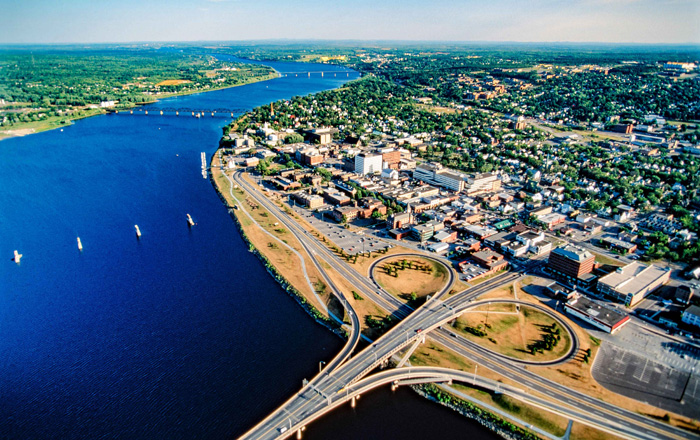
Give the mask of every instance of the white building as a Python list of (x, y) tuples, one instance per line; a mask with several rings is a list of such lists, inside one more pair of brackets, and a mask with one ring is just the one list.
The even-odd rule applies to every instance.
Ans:
[(496, 174), (488, 173), (481, 174), (477, 174), (467, 178), (467, 183), (465, 187), (468, 194), (473, 194), (498, 191), (501, 187), (501, 183)]
[(424, 163), (416, 167), (413, 175), (414, 179), (437, 185), (459, 192), (463, 190), (465, 185), (465, 175), (456, 172), (445, 168), (441, 164), (435, 163)]
[(696, 306), (697, 305), (693, 305), (688, 308), (682, 313), (681, 320), (685, 323), (696, 326), (700, 327), (700, 307)]
[(355, 173), (361, 175), (371, 174), (378, 173), (382, 171), (382, 155), (380, 154), (359, 153), (355, 157)]

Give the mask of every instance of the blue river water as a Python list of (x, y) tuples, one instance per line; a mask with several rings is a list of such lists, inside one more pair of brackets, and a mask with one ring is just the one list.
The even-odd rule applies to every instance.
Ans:
[[(229, 439), (243, 432), (300, 387), (302, 378), (314, 375), (320, 360), (328, 360), (342, 347), (342, 341), (314, 321), (277, 285), (246, 247), (209, 181), (201, 176), (200, 151), (212, 156), (227, 119), (216, 117), (159, 116), (152, 113), (148, 116), (123, 114), (92, 117), (60, 130), (0, 142), (0, 439)], [(453, 435), (487, 438), (494, 436), (477, 425), (403, 390), (399, 399), (386, 390), (366, 397), (357, 411), (342, 410), (310, 427), (307, 438), (424, 438)], [(357, 73), (329, 65), (267, 63), (282, 72), (300, 72), (269, 81), (219, 91), (167, 99), (148, 108), (251, 108), (277, 100), (333, 88), (358, 77)], [(15, 249), (24, 255), (19, 266), (10, 260)], [(198, 224), (190, 229), (185, 222), (188, 212)], [(304, 74), (321, 69), (336, 75)], [(143, 234), (139, 241), (134, 233), (136, 223)], [(84, 248), (80, 253), (75, 238), (79, 236)]]

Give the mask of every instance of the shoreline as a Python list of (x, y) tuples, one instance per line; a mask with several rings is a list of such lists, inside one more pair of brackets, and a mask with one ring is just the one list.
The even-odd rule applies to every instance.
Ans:
[(179, 93), (165, 94), (151, 101), (139, 103), (135, 103), (132, 105), (118, 108), (104, 109), (93, 109), (98, 111), (93, 114), (87, 114), (69, 118), (67, 123), (63, 124), (58, 121), (52, 122), (48, 120), (47, 124), (56, 125), (52, 126), (42, 127), (37, 129), (29, 127), (13, 127), (6, 130), (0, 130), (0, 143), (4, 140), (31, 135), (71, 126), (76, 121), (96, 116), (104, 115), (118, 111), (127, 111), (134, 108), (153, 104), (163, 99), (167, 99), (182, 96), (218, 91), (276, 79), (281, 77), (280, 73), (273, 69), (273, 72), (266, 76), (261, 78), (256, 78), (246, 83), (227, 86), (223, 86), (204, 90), (196, 90)]

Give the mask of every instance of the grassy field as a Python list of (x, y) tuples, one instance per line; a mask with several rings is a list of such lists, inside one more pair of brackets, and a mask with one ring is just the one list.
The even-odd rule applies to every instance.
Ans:
[(6, 126), (0, 127), (0, 140), (7, 138), (32, 134), (64, 127), (72, 125), (72, 120), (80, 119), (104, 113), (104, 111), (97, 109), (84, 110), (78, 117), (58, 116), (50, 116), (39, 121), (17, 123), (11, 126)]
[[(495, 304), (480, 307), (475, 311), (462, 314), (456, 321), (455, 329), (467, 338), (491, 350), (513, 358), (530, 361), (548, 361), (560, 358), (568, 352), (571, 346), (571, 337), (565, 329), (558, 325), (559, 335), (552, 334), (552, 325), (557, 322), (550, 316), (531, 307), (521, 306), (519, 312), (514, 304)], [(537, 344), (542, 343), (549, 333), (555, 338), (560, 336), (552, 350), (545, 350), (533, 354), (531, 348)], [(474, 335), (473, 331), (484, 332), (483, 336)]]
[(595, 257), (595, 261), (604, 264), (616, 266), (622, 266), (625, 264), (619, 260), (612, 258), (608, 257), (598, 253), (592, 252), (592, 253)]
[(374, 268), (374, 277), (378, 284), (393, 295), (403, 300), (415, 300), (435, 293), (445, 286), (448, 278), (448, 274), (444, 266), (434, 261), (417, 256), (415, 257), (398, 257), (386, 260)]

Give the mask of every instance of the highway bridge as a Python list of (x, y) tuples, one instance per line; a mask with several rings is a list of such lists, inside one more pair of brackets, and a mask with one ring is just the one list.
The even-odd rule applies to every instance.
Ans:
[[(510, 283), (525, 275), (518, 273), (504, 273), (477, 286), (455, 294), (443, 300), (442, 296), (451, 289), (451, 282), (435, 296), (415, 311), (384, 291), (340, 259), (280, 208), (237, 172), (233, 179), (260, 204), (277, 217), (303, 244), (312, 259), (320, 258), (349, 280), (356, 288), (383, 309), (402, 320), (381, 338), (351, 358), (327, 367), (288, 401), (243, 435), (242, 439), (285, 438), (296, 433), (300, 434), (307, 425), (339, 405), (352, 400), (354, 396), (387, 383), (426, 382), (455, 380), (493, 390), (485, 379), (459, 371), (439, 369), (424, 371), (408, 367), (367, 375), (407, 346), (413, 349), (422, 341), (429, 338), (519, 384), (526, 389), (499, 385), (510, 396), (624, 438), (649, 439), (683, 439), (691, 437), (689, 433), (664, 423), (618, 407), (539, 376), (506, 358), (441, 328), (443, 324), (452, 320), (465, 310), (489, 303), (495, 300), (477, 301), (478, 296), (493, 289)], [(540, 393), (550, 399), (534, 400), (533, 393)], [(409, 378), (402, 374), (417, 375)]]

